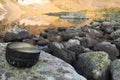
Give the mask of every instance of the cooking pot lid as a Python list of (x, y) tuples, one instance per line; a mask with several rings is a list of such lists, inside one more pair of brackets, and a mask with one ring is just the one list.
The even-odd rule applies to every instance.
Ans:
[(39, 48), (35, 46), (28, 43), (18, 42), (13, 42), (15, 43), (10, 43), (8, 46), (9, 48), (17, 51), (29, 53), (39, 53), (40, 52)]

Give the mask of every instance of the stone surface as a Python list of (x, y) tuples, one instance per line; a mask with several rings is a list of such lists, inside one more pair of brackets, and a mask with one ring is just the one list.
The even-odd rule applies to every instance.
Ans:
[(85, 38), (87, 37), (83, 38), (80, 40), (81, 46), (83, 46), (87, 48), (93, 48), (97, 43), (98, 45), (98, 41), (94, 39), (90, 38)]
[(120, 29), (117, 30), (113, 32), (112, 32), (110, 36), (114, 39), (120, 38)]
[(116, 45), (116, 46), (119, 50), (120, 53), (120, 38), (117, 39), (112, 41), (112, 43)]
[(104, 52), (99, 51), (97, 52), (89, 52), (79, 55), (78, 60), (76, 63), (75, 67), (78, 72), (78, 73), (83, 75), (89, 80), (110, 80), (108, 77), (109, 73), (108, 68), (109, 70), (110, 60), (107, 58), (109, 58), (108, 54)]
[(69, 39), (71, 40), (67, 40), (69, 41), (65, 43), (65, 47), (68, 48), (73, 46), (80, 45), (80, 41), (76, 39)]
[(5, 42), (18, 41), (22, 41), (24, 39), (28, 39), (34, 37), (30, 35), (27, 31), (27, 29), (23, 29), (19, 28), (19, 26), (18, 25), (14, 25), (12, 29), (8, 30), (8, 31), (5, 35), (4, 40)]
[(111, 42), (100, 42), (102, 43), (98, 43), (95, 47), (94, 45), (94, 50), (97, 51), (104, 51), (108, 53), (109, 54), (109, 58), (112, 60), (114, 60), (118, 57), (116, 56), (119, 56), (119, 51), (115, 45), (110, 43)]
[(51, 53), (52, 55), (57, 57), (63, 60), (72, 65), (75, 63), (76, 59), (75, 53), (67, 49), (62, 49), (57, 47), (57, 46), (53, 44), (49, 44), (48, 47), (51, 51)]
[(120, 60), (116, 60), (112, 62), (111, 66), (111, 70), (112, 80), (120, 80)]
[(49, 54), (42, 51), (40, 55), (40, 56), (39, 60), (37, 64), (31, 68), (27, 68), (23, 69), (17, 68), (10, 65), (6, 62), (4, 54), (5, 54), (5, 50), (6, 44), (2, 43), (0, 43), (0, 80), (88, 80), (86, 79), (82, 76), (77, 73), (76, 72), (73, 67), (61, 60)]
[(70, 47), (67, 49), (73, 52), (75, 52), (76, 58), (77, 60), (79, 55), (80, 54), (87, 52), (90, 52), (90, 49), (88, 48), (84, 48), (83, 46), (78, 45)]

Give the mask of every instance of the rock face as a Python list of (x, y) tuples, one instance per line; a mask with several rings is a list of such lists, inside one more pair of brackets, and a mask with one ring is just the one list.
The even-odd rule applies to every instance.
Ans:
[(99, 51), (101, 52), (90, 52), (79, 55), (78, 60), (76, 63), (75, 67), (79, 74), (81, 74), (87, 78), (89, 80), (111, 80), (107, 78), (109, 77), (108, 74), (109, 76), (109, 71), (108, 71), (110, 63), (110, 60), (108, 59), (109, 57), (107, 53), (103, 52)]
[(10, 65), (6, 62), (4, 54), (5, 54), (5, 50), (6, 44), (2, 43), (0, 43), (0, 66), (1, 64), (0, 69), (0, 80), (87, 80), (87, 79), (80, 75), (76, 73), (76, 72), (73, 67), (72, 67), (68, 64), (61, 60), (53, 56), (42, 51), (37, 64), (31, 68), (21, 69), (16, 68)]
[(120, 80), (120, 60), (116, 60), (112, 62), (111, 66), (111, 70), (112, 80)]

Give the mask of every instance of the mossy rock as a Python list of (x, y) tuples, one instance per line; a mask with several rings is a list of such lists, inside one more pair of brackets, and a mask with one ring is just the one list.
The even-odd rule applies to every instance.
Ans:
[(107, 53), (100, 51), (96, 51), (98, 52), (89, 52), (79, 55), (78, 60), (76, 63), (75, 67), (78, 72), (78, 73), (83, 75), (89, 80), (110, 80), (108, 79), (109, 75), (108, 77), (109, 73), (108, 75), (109, 72), (108, 70), (109, 68), (110, 62), (109, 57)]

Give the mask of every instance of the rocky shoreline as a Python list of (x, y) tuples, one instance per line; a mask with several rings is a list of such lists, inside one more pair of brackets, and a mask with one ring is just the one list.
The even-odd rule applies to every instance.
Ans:
[[(85, 80), (86, 77), (87, 79), (88, 80), (119, 80), (120, 78), (120, 59), (119, 61), (120, 55), (120, 47), (119, 49), (120, 43), (120, 23), (116, 21), (110, 21), (102, 20), (96, 21), (97, 20), (93, 21), (90, 24), (83, 27), (68, 27), (70, 28), (65, 27), (53, 28), (49, 28), (44, 31), (38, 35), (39, 36), (29, 34), (27, 30), (25, 28), (23, 29), (19, 28), (19, 26), (18, 25), (14, 25), (14, 27), (8, 31), (5, 35), (6, 36), (1, 36), (1, 42), (18, 42), (25, 42), (33, 44), (37, 46), (44, 51), (63, 60), (73, 66), (77, 72), (81, 75), (85, 77), (84, 79), (80, 78), (72, 79), (74, 78), (68, 79), (69, 78), (63, 79), (60, 80)], [(50, 80), (54, 80), (54, 79), (47, 79)], [(60, 79), (56, 79), (55, 80), (59, 80)], [(34, 79), (37, 80), (39, 79)]]

